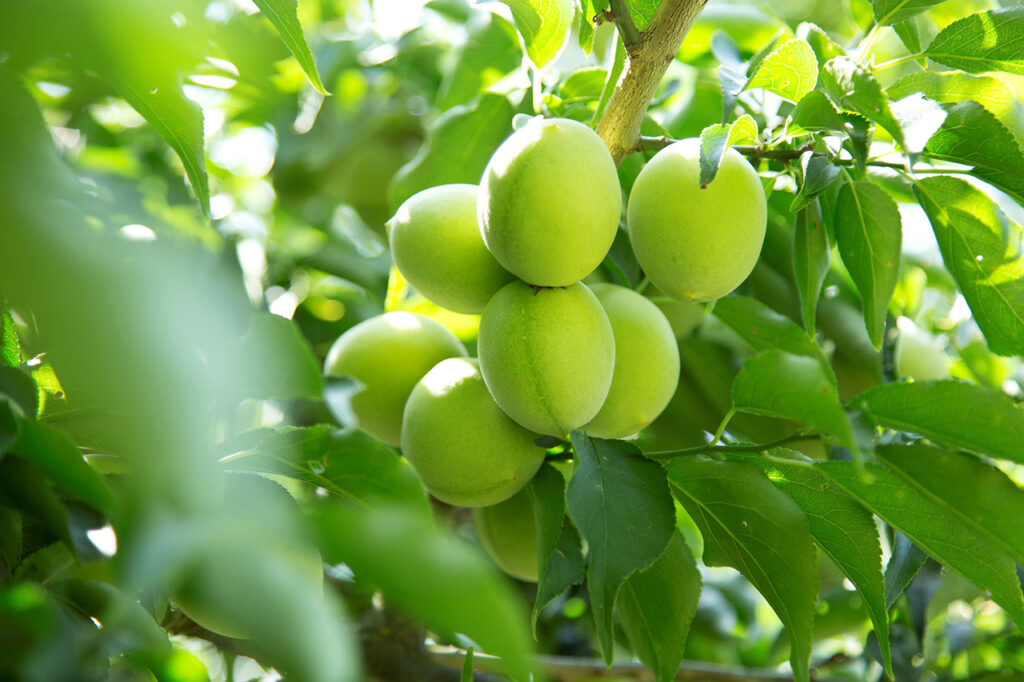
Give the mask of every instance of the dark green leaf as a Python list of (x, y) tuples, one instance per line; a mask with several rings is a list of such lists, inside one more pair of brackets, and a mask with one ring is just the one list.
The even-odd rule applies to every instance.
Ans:
[(317, 68), (302, 30), (297, 11), (297, 0), (254, 0), (254, 2), (277, 30), (282, 40), (294, 56), (316, 90), (323, 94), (328, 94), (321, 81)]
[(961, 522), (1019, 564), (1024, 565), (1024, 526), (1019, 522), (1024, 516), (1024, 491), (1000, 470), (974, 456), (917, 444), (910, 446), (886, 446), (878, 448), (876, 452), (880, 460), (900, 475), (905, 481), (946, 513), (958, 517)]
[(565, 478), (553, 467), (545, 464), (526, 487), (532, 502), (537, 527), (538, 549), (538, 587), (531, 622), (535, 638), (537, 620), (541, 610), (555, 598), (573, 585), (579, 584), (584, 580), (585, 565), (578, 534), (573, 526), (565, 518)]
[(0, 458), (8, 451), (9, 447), (16, 439), (18, 428), (18, 419), (15, 413), (13, 405), (8, 401), (4, 400), (0, 400)]
[(291, 427), (280, 430), (264, 429), (251, 432), (228, 445), (235, 451), (227, 458), (230, 468), (285, 475), (323, 488), (330, 493), (361, 507), (381, 508), (403, 503), (426, 513), (429, 506), (423, 486), (409, 464), (387, 445), (357, 428), (338, 430), (328, 425), (322, 424), (309, 427)]
[(836, 484), (888, 523), (901, 531), (924, 551), (941, 563), (956, 571), (982, 589), (990, 591), (993, 599), (1018, 623), (1024, 621), (1024, 598), (1013, 561), (994, 548), (956, 518), (943, 512), (887, 468), (874, 464), (866, 464), (859, 470), (853, 463), (836, 461), (814, 464)]
[(559, 54), (566, 43), (572, 28), (573, 18), (573, 4), (571, 0), (501, 0), (510, 8), (518, 29), (523, 39), (527, 55), (537, 68), (543, 68)]
[(885, 596), (886, 608), (890, 610), (911, 582), (928, 560), (928, 556), (902, 533), (897, 530), (894, 533), (893, 551), (885, 570)]
[(764, 456), (733, 453), (725, 453), (728, 458), (750, 463), (761, 469), (773, 484), (792, 498), (805, 514), (814, 540), (850, 580), (863, 596), (881, 645), (882, 654), (887, 666), (891, 665), (888, 629), (888, 621), (878, 529), (870, 512), (829, 482), (825, 475), (806, 464), (809, 460), (798, 453), (777, 448)]
[(503, 657), (504, 668), (517, 679), (526, 679), (529, 670), (530, 638), (521, 601), (481, 553), (461, 539), (434, 526), (429, 516), (393, 509), (366, 512), (355, 507), (324, 506), (314, 515), (325, 560), (334, 563), (345, 562), (353, 571), (357, 581), (378, 587), (389, 602), (442, 632), (462, 632), (480, 645), (483, 651)]
[(749, 115), (744, 115), (732, 123), (726, 124), (715, 124), (707, 127), (701, 132), (700, 167), (700, 183), (702, 187), (707, 186), (715, 177), (726, 152), (732, 145), (743, 143), (749, 144), (757, 142), (757, 122)]
[(16, 510), (0, 506), (0, 582), (6, 582), (6, 578), (16, 569), (20, 561), (22, 550), (23, 529), (21, 516)]
[(85, 460), (73, 442), (61, 431), (33, 421), (21, 420), (17, 440), (10, 446), (10, 452), (32, 463), (38, 471), (67, 493), (109, 516), (116, 512), (118, 500), (102, 478)]
[(571, 436), (579, 466), (568, 486), (566, 500), (569, 514), (589, 546), (589, 565), (587, 581), (595, 622), (605, 661), (610, 664), (613, 653), (613, 606), (622, 584), (630, 575), (649, 566), (662, 554), (670, 539), (675, 526), (675, 514), (663, 467), (645, 458), (636, 446), (626, 442), (591, 438), (575, 430)]
[(748, 81), (746, 70), (740, 67), (723, 64), (719, 67), (718, 72), (723, 102), (723, 123), (730, 118), (735, 107), (739, 95), (744, 89)]
[(762, 88), (792, 102), (798, 102), (816, 85), (819, 70), (816, 55), (808, 43), (800, 39), (792, 39), (778, 46), (759, 63), (744, 89)]
[(812, 48), (816, 56), (820, 70), (829, 59), (846, 54), (843, 48), (832, 39), (827, 32), (817, 25), (810, 22), (801, 22), (797, 28), (796, 35), (807, 42)]
[[(812, 200), (808, 206), (797, 212), (793, 240), (793, 267), (801, 303), (802, 316), (807, 335), (813, 340), (815, 330), (817, 305), (825, 278), (831, 266), (831, 251), (827, 230), (821, 218), (821, 212), (816, 201)], [(829, 168), (836, 168), (828, 164)]]
[(0, 314), (0, 362), (10, 366), (19, 366), (23, 361), (21, 349), (16, 327), (13, 319), (11, 315), (7, 310), (3, 310)]
[(882, 26), (892, 25), (912, 17), (944, 1), (945, 0), (873, 0), (872, 4), (876, 23)]
[(690, 624), (695, 614), (701, 589), (701, 579), (692, 554), (681, 534), (676, 531), (662, 555), (650, 567), (629, 577), (625, 582), (616, 601), (616, 610), (623, 628), (636, 655), (655, 675), (656, 681), (665, 682), (674, 679), (682, 659)]
[(1024, 257), (1021, 252), (1022, 239), (1020, 226), (1008, 218), (986, 194), (962, 180), (950, 177), (929, 177), (915, 183), (914, 190), (930, 221), (938, 242), (946, 268), (953, 275), (993, 353), (1001, 355), (1024, 355)]
[(715, 462), (702, 457), (687, 457), (673, 459), (666, 465), (673, 493), (696, 523), (705, 541), (704, 562), (710, 566), (730, 566), (740, 571), (767, 600), (789, 632), (792, 639), (791, 664), (796, 680), (808, 680), (814, 609), (818, 591), (815, 551), (805, 515), (791, 499), (771, 484), (762, 472), (752, 465), (739, 462)]
[(493, 152), (510, 133), (513, 110), (508, 100), (499, 95), (486, 93), (472, 104), (453, 107), (434, 121), (429, 132), (427, 141), (416, 156), (400, 169), (393, 178), (388, 191), (389, 205), (393, 213), (407, 198), (419, 191), (436, 185), (454, 183), (478, 183)]
[(80, 579), (56, 581), (51, 587), (52, 591), (60, 594), (81, 613), (102, 622), (105, 630), (118, 633), (117, 640), (122, 645), (118, 647), (120, 654), (142, 651), (160, 657), (169, 655), (172, 649), (166, 633), (136, 599), (130, 597), (110, 584), (96, 580)]
[(454, 68), (446, 72), (438, 97), (439, 106), (442, 111), (454, 106), (468, 103), (500, 79), (522, 65), (522, 53), (515, 27), (505, 19), (493, 12), (473, 13), (470, 21), (468, 35), (464, 44), (460, 47)]
[(884, 190), (868, 182), (847, 182), (840, 189), (835, 209), (834, 226), (838, 248), (844, 263), (861, 295), (865, 321), (869, 336), (876, 348), (880, 348), (889, 303), (898, 280), (902, 239), (901, 218), (895, 202)]
[(963, 18), (948, 25), (939, 33), (926, 50), (926, 56), (944, 65), (972, 73), (982, 73), (990, 71), (1003, 71), (1024, 76), (1024, 52), (1019, 48), (1024, 37), (1024, 7), (1017, 6), (979, 12)]
[(890, 106), (889, 100), (872, 73), (847, 57), (840, 56), (828, 61), (822, 73), (822, 79), (828, 93), (840, 105), (877, 123), (889, 133), (898, 144), (903, 145), (903, 134), (899, 123), (893, 115)]
[(732, 391), (734, 406), (738, 410), (795, 420), (823, 432), (837, 437), (842, 444), (859, 454), (850, 422), (840, 403), (833, 379), (816, 359), (774, 349), (765, 351), (747, 360), (734, 382)]
[(790, 212), (795, 213), (806, 206), (818, 195), (830, 186), (838, 177), (841, 171), (839, 167), (834, 165), (825, 157), (812, 154), (811, 152), (805, 152), (801, 157), (801, 166), (803, 181), (799, 191), (790, 205)]
[(787, 317), (776, 312), (756, 299), (735, 295), (720, 299), (715, 303), (713, 314), (737, 333), (758, 352), (774, 348), (790, 353), (807, 356), (818, 361), (826, 373), (831, 377), (831, 368), (819, 345)]
[(58, 497), (35, 468), (28, 462), (18, 457), (8, 456), (0, 459), (0, 504), (19, 510), (39, 520), (48, 531), (71, 546), (71, 538), (65, 508)]
[(0, 401), (5, 397), (13, 402), (21, 410), (23, 415), (29, 419), (35, 419), (39, 410), (39, 391), (36, 384), (28, 373), (19, 368), (0, 364)]
[(940, 130), (929, 141), (925, 151), (932, 157), (972, 166), (972, 174), (1008, 193), (1020, 202), (1024, 202), (1024, 154), (1013, 135), (994, 115), (976, 102), (967, 101), (949, 106), (948, 117)]
[(793, 123), (806, 130), (816, 131), (820, 130), (833, 131), (846, 131), (846, 125), (844, 120), (832, 103), (824, 93), (814, 90), (806, 94), (795, 107), (791, 115)]
[(868, 390), (856, 398), (854, 404), (868, 415), (878, 426), (919, 434), (939, 443), (961, 448), (1024, 464), (1024, 455), (1019, 446), (1024, 440), (1024, 410), (1002, 392), (965, 382), (951, 380), (885, 384)]

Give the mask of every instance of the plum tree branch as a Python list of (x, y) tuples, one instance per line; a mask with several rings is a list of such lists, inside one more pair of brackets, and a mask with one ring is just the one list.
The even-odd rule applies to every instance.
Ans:
[(824, 437), (820, 434), (802, 434), (798, 433), (773, 441), (755, 444), (738, 444), (734, 445), (713, 443), (706, 445), (674, 450), (650, 452), (644, 453), (647, 458), (660, 460), (671, 459), (680, 457), (719, 452), (761, 452), (794, 442), (814, 440), (819, 440)]
[(616, 25), (627, 53), (632, 53), (641, 41), (641, 34), (634, 23), (627, 4), (625, 0), (610, 0), (610, 4), (611, 16)]
[[(616, 163), (635, 150), (644, 114), (667, 68), (676, 55), (684, 37), (708, 0), (663, 0), (660, 4), (628, 53), (626, 67), (596, 128)], [(616, 23), (622, 19), (616, 10)], [(629, 45), (624, 32), (623, 37), (627, 49)]]

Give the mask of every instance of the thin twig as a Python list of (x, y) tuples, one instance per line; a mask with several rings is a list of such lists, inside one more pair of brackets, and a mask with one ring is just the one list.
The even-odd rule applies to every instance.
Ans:
[(675, 450), (650, 452), (644, 453), (646, 457), (653, 459), (673, 459), (679, 457), (718, 452), (762, 452), (793, 442), (813, 440), (819, 440), (823, 438), (823, 434), (792, 434), (792, 435), (770, 442), (755, 444), (733, 445), (721, 445), (711, 444)]
[(610, 0), (610, 6), (612, 18), (616, 25), (627, 53), (632, 54), (639, 44), (641, 40), (641, 33), (634, 23), (628, 6), (625, 0)]

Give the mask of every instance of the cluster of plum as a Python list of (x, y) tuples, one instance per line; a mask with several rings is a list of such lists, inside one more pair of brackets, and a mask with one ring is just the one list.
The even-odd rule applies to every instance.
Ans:
[[(630, 289), (605, 282), (588, 286), (580, 281), (598, 267), (611, 249), (622, 215), (622, 193), (615, 163), (596, 132), (573, 120), (534, 118), (514, 132), (493, 154), (479, 185), (442, 185), (422, 191), (405, 201), (389, 224), (390, 248), (396, 267), (415, 289), (439, 306), (461, 313), (481, 314), (476, 360), (452, 333), (430, 318), (396, 311), (364, 321), (345, 332), (329, 350), (325, 373), (352, 377), (363, 385), (350, 401), (357, 426), (400, 448), (434, 498), (455, 506), (472, 507), (480, 538), (500, 566), (517, 578), (536, 581), (535, 561), (504, 558), (500, 545), (514, 535), (513, 545), (529, 545), (533, 530), (524, 488), (543, 463), (546, 452), (536, 441), (541, 434), (560, 438), (581, 427), (596, 437), (621, 438), (637, 433), (662, 412), (676, 390), (680, 368), (676, 338), (666, 317), (650, 299)], [(765, 196), (756, 171), (737, 152), (728, 152), (715, 180), (703, 189), (699, 184), (699, 140), (685, 140), (656, 153), (636, 179), (626, 211), (629, 238), (638, 261), (653, 284), (670, 297), (703, 302), (727, 294), (746, 278), (758, 258), (765, 230)]]

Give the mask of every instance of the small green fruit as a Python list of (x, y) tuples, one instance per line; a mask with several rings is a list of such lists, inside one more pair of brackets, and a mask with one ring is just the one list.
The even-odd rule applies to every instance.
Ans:
[(583, 284), (577, 283), (565, 288), (536, 288), (521, 282), (513, 282), (496, 293), (481, 317), (478, 344), (481, 370), (488, 389), (501, 409), (518, 423), (534, 432), (561, 437), (589, 422), (600, 410), (611, 384), (616, 344), (608, 318), (594, 294)]
[(538, 582), (537, 536), (533, 505), (528, 491), (524, 489), (507, 500), (496, 505), (474, 509), (472, 516), (477, 535), (486, 552), (503, 571), (512, 577), (527, 582)]
[(621, 193), (615, 164), (599, 136), (586, 125), (567, 119), (533, 119), (510, 136), (493, 155), (484, 172), (479, 195), (479, 221), (484, 243), (503, 267), (528, 283), (540, 286), (566, 286), (579, 281), (599, 265), (612, 245), (620, 219)]
[(395, 265), (410, 284), (428, 299), (440, 306), (456, 312), (471, 314), (481, 313), (492, 295), (500, 288), (514, 279), (513, 275), (501, 267), (484, 244), (477, 221), (477, 185), (451, 184), (430, 188), (417, 193), (402, 204), (390, 222), (389, 242)]
[(442, 359), (467, 356), (464, 346), (449, 330), (427, 317), (406, 312), (390, 312), (363, 321), (343, 333), (331, 347), (325, 362), (325, 373), (330, 376), (350, 376), (362, 383), (364, 388), (352, 397), (351, 407), (356, 419), (356, 425), (392, 446), (398, 446), (401, 440), (402, 415), (406, 401), (417, 382)]
[(682, 300), (707, 301), (719, 298), (732, 291), (745, 280), (758, 260), (765, 234), (767, 210), (765, 194), (756, 170), (735, 150), (729, 149), (714, 180), (702, 189), (700, 185), (700, 139), (693, 138), (674, 143), (658, 152), (639, 173), (631, 191), (627, 211), (628, 232), (637, 260), (652, 282), (666, 294)]
[(669, 322), (654, 303), (632, 290), (612, 284), (597, 284), (591, 288), (606, 312), (613, 330), (615, 345), (615, 362), (611, 386), (603, 406), (587, 427), (587, 434), (603, 438), (621, 438), (638, 432), (649, 424), (664, 410), (678, 386), (680, 362), (676, 340)]
[(402, 432), (402, 452), (417, 472), (427, 490), (436, 498), (454, 506), (477, 507), (497, 504), (509, 498), (525, 486), (543, 463), (546, 452), (534, 442), (537, 436), (514, 422), (496, 405), (482, 379), (477, 361), (472, 359), (453, 358), (442, 361), (429, 371), (414, 388), (405, 407)]
[(919, 381), (949, 379), (951, 375), (950, 369), (952, 362), (950, 356), (943, 351), (945, 340), (936, 338), (918, 326), (909, 318), (901, 317), (896, 321), (899, 332), (896, 338), (893, 353), (895, 370), (900, 377), (909, 377)]

